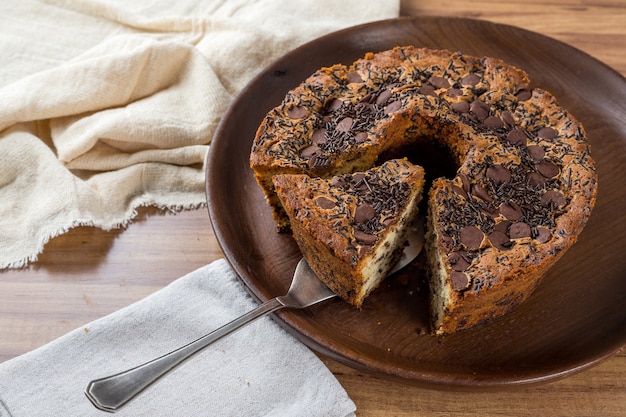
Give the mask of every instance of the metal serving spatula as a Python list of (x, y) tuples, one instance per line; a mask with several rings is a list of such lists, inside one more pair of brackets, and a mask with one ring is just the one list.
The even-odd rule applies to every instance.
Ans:
[[(147, 387), (173, 368), (209, 345), (258, 318), (283, 308), (302, 309), (337, 296), (323, 283), (319, 280), (306, 261), (302, 259), (297, 265), (291, 285), (286, 295), (280, 296), (269, 300), (251, 311), (204, 336), (180, 348), (153, 360), (133, 368), (114, 375), (94, 380), (89, 383), (85, 391), (86, 395), (96, 408), (106, 411), (114, 412), (132, 399)], [(417, 229), (412, 229), (408, 239), (409, 245), (405, 247), (401, 258), (389, 273), (391, 275), (410, 263), (421, 252), (423, 245), (423, 233)]]

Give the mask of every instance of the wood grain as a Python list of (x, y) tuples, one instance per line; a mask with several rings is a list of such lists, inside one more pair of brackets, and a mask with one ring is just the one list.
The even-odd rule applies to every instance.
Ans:
[[(178, 213), (162, 213), (154, 209), (141, 209), (137, 218), (126, 230), (108, 232), (86, 227), (76, 228), (50, 242), (37, 262), (24, 269), (0, 272), (0, 363), (40, 346), (90, 321), (114, 311), (146, 296), (188, 272), (222, 256), (205, 209)], [(538, 386), (498, 392), (452, 392), (423, 389), (375, 378), (326, 358), (322, 357), (356, 403), (358, 416), (613, 416), (626, 416), (626, 353), (622, 352), (597, 366), (556, 382)], [(470, 17), (508, 24), (544, 34), (580, 49), (610, 66), (622, 75), (626, 74), (626, 3), (617, 0), (593, 1), (535, 0), (500, 2), (496, 1), (424, 0), (402, 0), (401, 7), (402, 14)]]

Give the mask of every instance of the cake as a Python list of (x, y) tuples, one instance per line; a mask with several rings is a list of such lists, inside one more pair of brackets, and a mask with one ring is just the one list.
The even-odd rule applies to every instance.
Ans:
[[(371, 168), (391, 159), (405, 156), (412, 160), (423, 154), (422, 149), (440, 146), (448, 151), (454, 168), (449, 175), (433, 179), (428, 192), (427, 252), (430, 268), (430, 304), (433, 333), (443, 334), (471, 328), (505, 314), (529, 296), (547, 270), (574, 244), (591, 214), (597, 191), (597, 175), (584, 128), (548, 91), (531, 87), (529, 77), (524, 71), (495, 58), (469, 56), (462, 53), (405, 46), (367, 55), (348, 66), (339, 64), (320, 69), (286, 94), (282, 103), (270, 111), (260, 125), (252, 145), (250, 164), (273, 212), (278, 229), (290, 230), (290, 221), (275, 191), (273, 177), (279, 174), (305, 174), (311, 177), (329, 178)], [(426, 175), (438, 168), (427, 156)]]
[(401, 256), (409, 229), (416, 216), (424, 182), (424, 169), (405, 160), (391, 160), (364, 172), (350, 173), (326, 179), (300, 174), (279, 174), (272, 177), (275, 191), (289, 219), (292, 232), (297, 243), (312, 269), (326, 285), (348, 303), (360, 307), (369, 293), (377, 287)]

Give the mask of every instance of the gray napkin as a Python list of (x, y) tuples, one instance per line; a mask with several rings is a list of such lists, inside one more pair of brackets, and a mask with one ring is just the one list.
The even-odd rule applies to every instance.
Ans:
[[(102, 416), (108, 414), (94, 408), (84, 394), (84, 390), (90, 380), (119, 372), (171, 351), (205, 334), (255, 307), (256, 303), (245, 291), (226, 261), (220, 260), (188, 274), (147, 298), (76, 330), (34, 351), (0, 364), (0, 417)], [(352, 416), (356, 407), (333, 375), (311, 351), (266, 317), (259, 320), (208, 347), (161, 379), (116, 413), (121, 416)]]

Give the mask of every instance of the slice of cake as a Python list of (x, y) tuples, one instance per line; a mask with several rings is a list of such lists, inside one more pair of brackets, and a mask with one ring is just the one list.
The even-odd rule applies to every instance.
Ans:
[(359, 307), (367, 295), (378, 286), (401, 255), (409, 228), (417, 213), (424, 183), (424, 169), (403, 159), (387, 161), (380, 166), (366, 171), (336, 176), (331, 179), (312, 177), (305, 174), (281, 174), (273, 177), (273, 185), (290, 222), (293, 235), (305, 258), (321, 280), (343, 299), (353, 305)]

